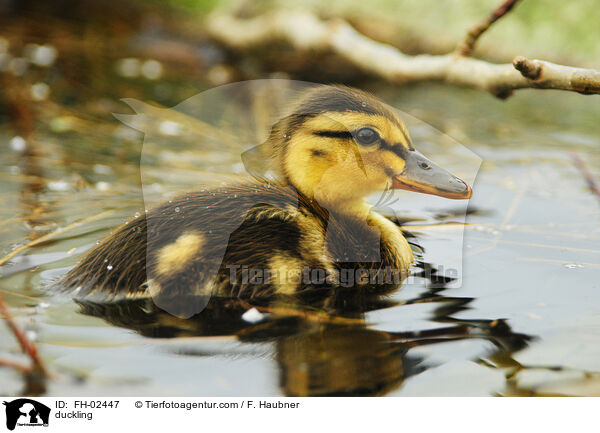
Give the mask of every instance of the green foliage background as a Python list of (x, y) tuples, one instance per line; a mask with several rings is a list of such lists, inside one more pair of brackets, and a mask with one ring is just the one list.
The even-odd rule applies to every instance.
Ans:
[[(481, 40), (477, 52), (495, 60), (505, 60), (521, 55), (590, 67), (600, 67), (600, 0), (522, 0), (511, 12), (494, 26)], [(325, 2), (318, 0), (270, 0), (250, 2), (253, 9), (292, 8), (305, 8), (328, 15), (341, 16), (367, 22), (372, 19), (374, 25), (379, 26), (387, 24), (396, 29), (407, 39), (425, 38), (428, 50), (443, 51), (454, 45), (465, 33), (468, 28), (491, 12), (502, 0), (373, 0), (369, 1), (351, 0), (333, 0)], [(204, 0), (162, 0), (172, 5), (205, 14), (216, 7), (230, 6), (234, 1)]]

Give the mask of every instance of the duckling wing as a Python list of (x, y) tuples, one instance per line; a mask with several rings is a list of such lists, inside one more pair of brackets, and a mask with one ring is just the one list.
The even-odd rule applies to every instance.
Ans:
[(248, 297), (263, 295), (270, 285), (241, 283), (237, 278), (249, 269), (265, 269), (272, 265), (274, 259), (284, 263), (294, 258), (288, 252), (295, 251), (301, 231), (293, 221), (292, 213), (298, 208), (298, 195), (293, 189), (265, 185), (251, 184), (191, 193), (179, 196), (121, 227), (86, 254), (82, 261), (62, 278), (61, 286), (74, 291), (77, 297), (110, 300), (146, 296), (151, 296), (159, 307), (179, 316), (189, 316), (202, 310), (211, 295)]

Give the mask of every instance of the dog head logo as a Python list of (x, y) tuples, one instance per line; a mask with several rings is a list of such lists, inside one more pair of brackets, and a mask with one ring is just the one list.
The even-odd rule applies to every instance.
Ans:
[(21, 398), (8, 402), (4, 401), (6, 416), (6, 425), (9, 430), (14, 430), (16, 426), (48, 426), (50, 413), (50, 408), (34, 400), (25, 398)]

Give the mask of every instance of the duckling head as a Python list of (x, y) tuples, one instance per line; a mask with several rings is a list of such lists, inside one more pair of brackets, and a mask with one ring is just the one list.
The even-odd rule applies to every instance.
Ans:
[(269, 161), (271, 169), (277, 172), (280, 178), (307, 196), (316, 200), (323, 205), (345, 207), (362, 202), (366, 196), (387, 188), (402, 189), (456, 199), (466, 199), (471, 197), (471, 188), (463, 181), (432, 162), (414, 148), (405, 125), (392, 109), (371, 95), (361, 91), (342, 86), (321, 86), (304, 93), (290, 114), (273, 126), (269, 139), (261, 146), (261, 155), (248, 153), (243, 156), (246, 166), (252, 173), (253, 161)]

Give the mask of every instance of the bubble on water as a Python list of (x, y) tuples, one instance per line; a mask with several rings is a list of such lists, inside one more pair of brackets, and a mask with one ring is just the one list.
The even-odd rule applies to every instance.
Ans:
[(208, 74), (207, 72), (207, 77), (210, 82), (215, 85), (222, 85), (227, 83), (233, 80), (234, 74), (232, 69), (222, 64), (218, 64), (209, 69)]
[(174, 209), (176, 213), (179, 213), (180, 212), (180, 208), (179, 207), (175, 207), (175, 209)]
[(144, 77), (151, 80), (156, 80), (162, 76), (163, 69), (161, 63), (155, 60), (147, 60), (142, 64), (141, 68), (141, 72)]
[(139, 59), (135, 58), (124, 58), (117, 61), (116, 66), (116, 70), (119, 75), (129, 78), (133, 78), (139, 76), (141, 67)]
[[(113, 135), (120, 139), (134, 141), (132, 140), (137, 140), (140, 135), (140, 132), (136, 130), (131, 127), (123, 125), (120, 125), (114, 130)], [(136, 127), (142, 128), (143, 124), (138, 118), (133, 118), (129, 124)]]
[(45, 83), (39, 82), (41, 83), (36, 83), (31, 86), (30, 91), (31, 98), (35, 101), (41, 101), (47, 99), (50, 93), (50, 87)]
[(367, 103), (365, 102), (363, 102), (361, 103), (362, 107), (366, 107), (367, 105)]
[(54, 132), (60, 133), (68, 131), (72, 129), (76, 120), (71, 116), (60, 116), (54, 118), (50, 120), (50, 125), (49, 123), (50, 129)]
[(584, 268), (584, 265), (576, 263), (566, 263), (568, 264), (564, 264), (564, 268), (565, 267), (569, 269), (577, 269)]
[(57, 181), (54, 181), (48, 182), (47, 186), (49, 190), (53, 191), (60, 192), (68, 191), (70, 188), (70, 186), (68, 182), (61, 180)]
[(45, 67), (51, 66), (55, 61), (58, 55), (56, 48), (50, 45), (34, 45), (28, 53), (28, 58), (30, 62), (38, 66)]
[(20, 136), (16, 136), (11, 139), (9, 143), (12, 150), (19, 152), (21, 152), (25, 150), (27, 145), (26, 141)]
[(111, 265), (109, 265), (105, 268), (110, 271), (111, 270), (113, 269), (113, 266)]
[(28, 63), (26, 59), (22, 58), (13, 58), (9, 63), (8, 68), (13, 74), (17, 76), (21, 76), (24, 75), (28, 68)]
[(26, 337), (31, 341), (36, 341), (38, 335), (36, 331), (31, 330), (27, 330), (25, 333)]
[(0, 72), (3, 72), (8, 70), (12, 56), (9, 54), (0, 52)]
[(180, 124), (172, 121), (164, 121), (160, 123), (159, 128), (159, 132), (164, 135), (171, 136), (176, 136), (181, 134), (182, 132), (182, 128)]
[(95, 164), (93, 167), (93, 169), (95, 173), (108, 175), (113, 173), (113, 169), (109, 166), (101, 164)]
[(243, 320), (249, 323), (256, 323), (261, 321), (264, 319), (265, 315), (260, 312), (255, 308), (250, 308), (252, 309), (247, 310), (241, 317)]
[(95, 183), (95, 188), (99, 191), (106, 191), (110, 189), (110, 183), (102, 181)]
[(141, 213), (137, 212), (134, 214), (134, 218), (139, 218), (140, 214)]

